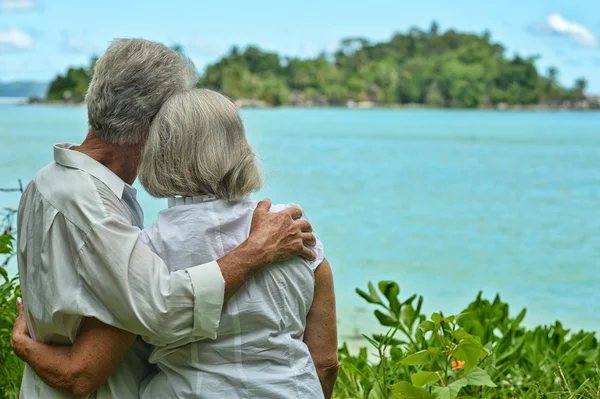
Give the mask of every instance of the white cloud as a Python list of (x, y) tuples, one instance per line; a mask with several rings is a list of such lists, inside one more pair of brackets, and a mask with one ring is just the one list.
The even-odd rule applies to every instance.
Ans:
[(85, 54), (90, 52), (90, 49), (83, 39), (72, 35), (63, 31), (61, 41), (61, 47), (65, 52), (74, 53), (81, 53)]
[(71, 50), (79, 52), (83, 52), (85, 49), (85, 45), (84, 40), (73, 37), (68, 37), (65, 44)]
[(572, 21), (567, 20), (558, 13), (555, 13), (548, 16), (546, 23), (549, 30), (553, 32), (567, 37), (582, 46), (587, 47), (598, 47), (598, 40), (592, 32), (587, 27)]
[(13, 30), (0, 31), (0, 50), (19, 50), (31, 48), (33, 44), (33, 40), (26, 32), (15, 29), (11, 29)]
[(35, 0), (0, 0), (0, 10), (30, 10), (35, 8)]

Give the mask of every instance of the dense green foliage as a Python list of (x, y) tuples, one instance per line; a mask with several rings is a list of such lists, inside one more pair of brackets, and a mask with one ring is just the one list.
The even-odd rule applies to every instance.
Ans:
[(586, 80), (580, 79), (571, 91), (558, 86), (556, 68), (551, 68), (547, 77), (541, 76), (535, 65), (535, 57), (523, 58), (517, 55), (512, 58), (505, 56), (505, 49), (499, 44), (491, 42), (489, 32), (481, 35), (462, 33), (451, 30), (440, 34), (437, 24), (433, 23), (428, 33), (415, 28), (404, 34), (398, 32), (387, 42), (373, 43), (361, 38), (344, 39), (341, 43), (341, 47), (331, 55), (324, 53), (314, 59), (283, 58), (250, 45), (243, 52), (234, 47), (228, 55), (206, 69), (199, 86), (217, 89), (234, 98), (257, 98), (275, 106), (297, 98), (323, 104), (344, 105), (347, 100), (394, 104), (416, 103), (439, 107), (466, 107), (489, 106), (500, 103), (517, 104), (531, 104), (582, 98)]
[(16, 299), (20, 292), (17, 278), (10, 279), (6, 271), (5, 267), (13, 251), (13, 223), (14, 211), (8, 210), (3, 216), (0, 222), (0, 398), (18, 398), (19, 389), (23, 370), (23, 364), (14, 354), (10, 346), (10, 335), (16, 315)]
[[(573, 89), (561, 88), (557, 82), (557, 69), (549, 68), (547, 76), (542, 76), (535, 66), (536, 57), (506, 56), (504, 47), (491, 41), (489, 32), (478, 35), (451, 30), (441, 33), (435, 22), (427, 32), (415, 28), (406, 33), (397, 33), (387, 42), (373, 43), (361, 38), (343, 39), (339, 49), (332, 54), (323, 53), (314, 59), (284, 58), (275, 53), (263, 51), (253, 45), (242, 50), (234, 46), (227, 55), (213, 65), (209, 65), (199, 82), (199, 86), (218, 90), (235, 99), (256, 99), (272, 105), (346, 105), (348, 101), (369, 101), (380, 104), (420, 104), (436, 107), (486, 107), (501, 103), (514, 104), (562, 103), (582, 99), (586, 84), (585, 79), (578, 79)], [(52, 82), (48, 92), (48, 100), (63, 100), (82, 101), (93, 71), (94, 59), (90, 68), (70, 68), (64, 76), (59, 76)], [(182, 51), (181, 46), (175, 46), (175, 50)]]
[(57, 76), (50, 84), (47, 95), (47, 100), (51, 101), (60, 100), (64, 100), (76, 102), (81, 102), (84, 100), (86, 92), (94, 70), (95, 63), (97, 59), (93, 58), (89, 67), (85, 68), (69, 68), (65, 74)]
[(468, 398), (600, 398), (600, 376), (597, 365), (600, 360), (600, 347), (594, 333), (572, 332), (563, 328), (561, 323), (529, 329), (521, 324), (525, 316), (525, 309), (515, 317), (510, 317), (508, 305), (497, 297), (491, 302), (479, 296), (457, 317), (446, 317), (436, 312), (428, 320), (421, 312), (423, 298), (415, 295), (402, 302), (398, 297), (400, 289), (395, 282), (380, 282), (378, 291), (369, 283), (369, 293), (357, 290), (364, 299), (376, 306), (375, 315), (381, 325), (391, 328), (387, 334), (367, 337), (376, 355), (369, 357), (366, 347), (356, 354), (351, 353), (345, 344), (340, 351), (341, 368), (335, 394), (336, 398), (376, 399), (380, 398), (435, 399)]

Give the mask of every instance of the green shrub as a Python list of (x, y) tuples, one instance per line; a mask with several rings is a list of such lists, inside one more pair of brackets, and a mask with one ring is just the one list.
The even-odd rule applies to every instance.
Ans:
[(409, 399), (500, 398), (600, 398), (600, 377), (597, 366), (600, 356), (600, 349), (594, 333), (582, 332), (572, 333), (559, 323), (530, 330), (520, 325), (525, 316), (525, 309), (514, 318), (509, 317), (509, 307), (497, 296), (493, 302), (481, 298), (481, 294), (458, 316), (446, 316), (435, 312), (428, 320), (421, 312), (423, 298), (414, 295), (402, 302), (399, 298), (400, 288), (395, 282), (379, 282), (379, 293), (370, 282), (367, 292), (357, 290), (358, 294), (377, 308), (374, 313), (380, 324), (390, 328), (386, 335), (364, 336), (371, 345), (376, 361), (371, 361), (367, 348), (363, 348), (356, 354), (350, 353), (346, 343), (340, 350), (340, 372), (334, 396), (338, 398), (374, 399), (383, 398)]
[[(10, 279), (5, 268), (6, 260), (0, 263), (0, 398), (18, 398), (24, 365), (13, 353), (10, 344), (10, 335), (14, 321), (16, 317), (16, 298), (20, 295), (20, 291), (17, 277)], [(7, 259), (11, 256), (13, 251), (12, 218), (10, 213), (4, 220), (4, 225), (0, 225), (0, 260), (2, 256)]]

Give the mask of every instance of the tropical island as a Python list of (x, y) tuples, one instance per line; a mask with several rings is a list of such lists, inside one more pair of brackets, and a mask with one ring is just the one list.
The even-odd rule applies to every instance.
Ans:
[[(342, 40), (339, 48), (332, 53), (323, 52), (315, 58), (284, 57), (252, 45), (242, 49), (235, 46), (217, 62), (208, 66), (200, 78), (198, 86), (218, 90), (235, 100), (239, 106), (263, 107), (276, 106), (325, 107), (329, 106), (366, 108), (379, 107), (481, 108), (492, 109), (600, 109), (600, 98), (587, 97), (584, 93), (587, 82), (584, 78), (577, 79), (572, 88), (562, 87), (557, 80), (558, 70), (550, 67), (545, 75), (539, 72), (535, 64), (538, 57), (507, 56), (504, 46), (492, 41), (489, 31), (479, 34), (457, 32), (452, 29), (440, 33), (437, 22), (433, 22), (428, 32), (413, 27), (407, 33), (395, 33), (389, 41), (373, 42), (363, 38), (347, 38)], [(53, 102), (82, 103), (97, 59), (93, 57), (89, 67), (71, 68), (63, 75), (56, 77), (50, 84), (46, 100), (32, 99), (31, 102)], [(184, 51), (180, 46), (175, 46), (176, 51)]]

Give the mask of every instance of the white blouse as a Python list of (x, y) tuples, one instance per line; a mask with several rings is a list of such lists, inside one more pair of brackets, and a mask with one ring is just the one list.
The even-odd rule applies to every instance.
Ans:
[[(156, 348), (150, 358), (150, 363), (156, 363), (160, 371), (142, 386), (141, 398), (323, 398), (323, 393), (309, 351), (303, 340), (307, 314), (311, 306), (314, 292), (314, 271), (325, 257), (322, 243), (316, 242), (317, 261), (313, 262), (298, 258), (269, 265), (247, 282), (226, 304), (223, 310), (216, 339), (204, 339), (186, 338), (165, 347)], [(161, 257), (172, 271), (207, 262), (219, 258), (242, 243), (249, 235), (252, 216), (257, 202), (249, 199), (233, 202), (205, 196), (190, 198), (174, 198), (169, 201), (169, 208), (159, 213), (158, 221), (142, 231), (142, 240)], [(280, 211), (292, 205), (274, 205), (270, 211)]]

